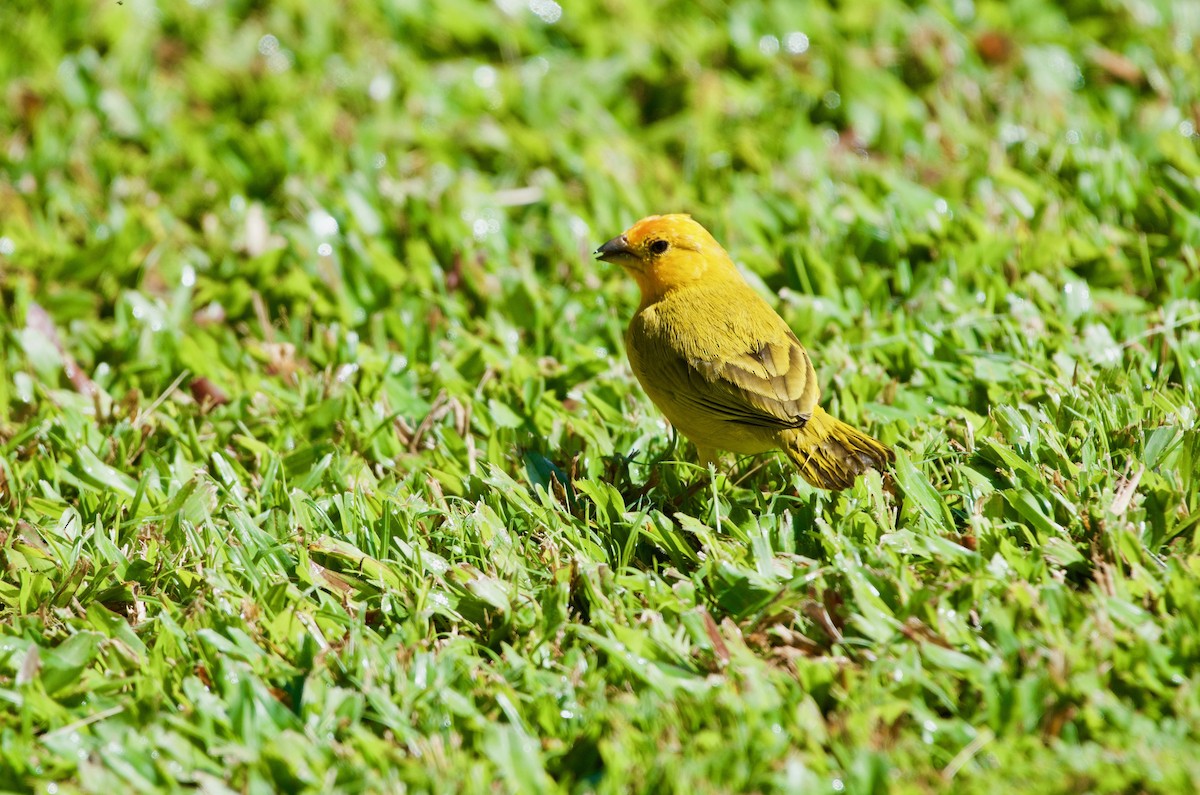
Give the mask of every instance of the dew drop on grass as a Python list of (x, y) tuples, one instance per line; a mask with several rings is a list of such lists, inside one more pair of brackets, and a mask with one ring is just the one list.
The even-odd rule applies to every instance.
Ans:
[(537, 79), (546, 75), (550, 70), (550, 64), (549, 60), (542, 56), (535, 56), (528, 61), (522, 68), (522, 76), (527, 79)]
[(1091, 361), (1098, 366), (1108, 368), (1117, 366), (1122, 358), (1122, 351), (1107, 327), (1098, 323), (1087, 325), (1083, 333), (1083, 347), (1086, 354)]
[(194, 286), (196, 279), (196, 272), (194, 267), (190, 265), (185, 265), (182, 271), (181, 278), (181, 284), (185, 287), (190, 287)]
[(1090, 311), (1092, 307), (1092, 302), (1090, 294), (1090, 289), (1086, 283), (1081, 282), (1068, 282), (1064, 285), (1063, 289), (1068, 317), (1076, 318)]
[(1024, 218), (1028, 220), (1032, 218), (1034, 214), (1034, 208), (1032, 204), (1022, 191), (1014, 187), (1009, 190), (1007, 195), (1014, 209)]
[(330, 256), (332, 253), (332, 246), (328, 243), (321, 243), (318, 247), (317, 251), (319, 256), (326, 257)]
[(322, 209), (317, 209), (310, 212), (307, 219), (310, 228), (313, 233), (320, 237), (331, 237), (337, 234), (339, 230), (339, 225), (336, 219), (329, 213)]
[(768, 56), (775, 55), (780, 50), (780, 43), (777, 37), (770, 34), (762, 36), (759, 40), (758, 47), (761, 53)]
[(804, 54), (809, 49), (810, 43), (809, 37), (803, 32), (796, 31), (788, 34), (784, 40), (784, 46), (788, 53), (795, 55)]
[(394, 80), (391, 74), (386, 72), (377, 74), (373, 77), (368, 85), (368, 93), (371, 99), (377, 102), (383, 102), (390, 98), (392, 94), (394, 86)]
[(497, 84), (497, 70), (493, 67), (489, 65), (483, 65), (478, 67), (474, 70), (473, 77), (475, 84), (482, 89), (491, 89)]
[(1001, 126), (999, 135), (1001, 143), (1007, 146), (1024, 141), (1027, 137), (1027, 131), (1023, 126), (1005, 123)]
[(15, 252), (15, 243), (9, 236), (0, 237), (0, 255), (9, 256)]
[(831, 783), (832, 789), (837, 792), (841, 792), (845, 790), (845, 785), (842, 780), (838, 778), (834, 778)]
[(554, 0), (529, 0), (529, 9), (544, 22), (548, 24), (554, 24), (560, 20), (563, 12), (562, 6)]

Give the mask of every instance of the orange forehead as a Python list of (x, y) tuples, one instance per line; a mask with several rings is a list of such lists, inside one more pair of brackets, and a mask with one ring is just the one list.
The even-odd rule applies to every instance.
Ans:
[(656, 239), (664, 239), (679, 247), (697, 250), (704, 248), (708, 243), (715, 243), (710, 234), (687, 214), (651, 215), (635, 223), (625, 234), (631, 246), (638, 249), (645, 241)]

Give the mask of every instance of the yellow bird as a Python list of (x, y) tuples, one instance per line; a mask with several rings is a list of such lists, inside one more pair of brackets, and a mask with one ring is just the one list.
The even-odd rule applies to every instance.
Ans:
[(685, 214), (646, 217), (596, 250), (599, 259), (620, 265), (638, 282), (642, 300), (624, 336), (631, 368), (648, 396), (680, 433), (693, 442), (704, 465), (715, 461), (718, 449), (754, 455), (782, 448), (809, 484), (826, 489), (844, 489), (868, 468), (883, 470), (894, 455), (886, 445), (826, 413), (819, 405), (820, 390), (808, 352), (785, 322), (745, 281), (728, 255), (705, 228)]

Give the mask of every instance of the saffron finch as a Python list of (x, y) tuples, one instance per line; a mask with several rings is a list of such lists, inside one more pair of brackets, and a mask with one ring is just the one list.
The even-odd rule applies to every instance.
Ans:
[(894, 456), (888, 446), (826, 413), (819, 404), (820, 391), (809, 354), (783, 319), (746, 283), (727, 253), (705, 228), (685, 214), (646, 217), (596, 250), (597, 258), (622, 266), (638, 283), (642, 300), (624, 336), (631, 368), (647, 394), (679, 432), (693, 442), (704, 465), (715, 462), (718, 449), (751, 455), (782, 449), (810, 484), (833, 491), (845, 488), (869, 468), (882, 470)]

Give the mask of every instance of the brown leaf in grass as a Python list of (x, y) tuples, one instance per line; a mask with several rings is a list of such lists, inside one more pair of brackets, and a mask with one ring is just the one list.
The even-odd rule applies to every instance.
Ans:
[(1015, 49), (1014, 41), (1007, 34), (992, 30), (981, 33), (975, 40), (975, 48), (982, 60), (986, 63), (994, 66), (1006, 63), (1010, 60)]
[(191, 381), (190, 386), (191, 395), (196, 402), (202, 406), (211, 407), (225, 405), (230, 402), (228, 395), (219, 387), (206, 377), (197, 377)]
[(704, 623), (705, 631), (713, 647), (713, 651), (720, 661), (722, 665), (728, 664), (730, 660), (730, 653), (728, 648), (718, 626), (712, 616), (705, 607), (700, 606), (696, 609), (702, 616)]
[(1109, 509), (1112, 514), (1119, 516), (1125, 513), (1129, 507), (1145, 470), (1144, 465), (1139, 464), (1138, 468), (1133, 475), (1122, 479), (1117, 486), (1114, 497)]
[(100, 391), (96, 384), (77, 364), (73, 356), (66, 350), (54, 321), (46, 311), (36, 303), (31, 303), (27, 311), (26, 324), (27, 328), (44, 336), (51, 342), (62, 358), (66, 375), (78, 392), (89, 397), (95, 397)]
[(1102, 47), (1093, 47), (1087, 54), (1089, 60), (1097, 67), (1114, 80), (1132, 85), (1142, 84), (1144, 75), (1140, 67), (1130, 59), (1119, 53)]
[(353, 586), (341, 575), (310, 560), (309, 565), (309, 570), (314, 582), (323, 585), (327, 590), (344, 594), (348, 594), (353, 590)]

